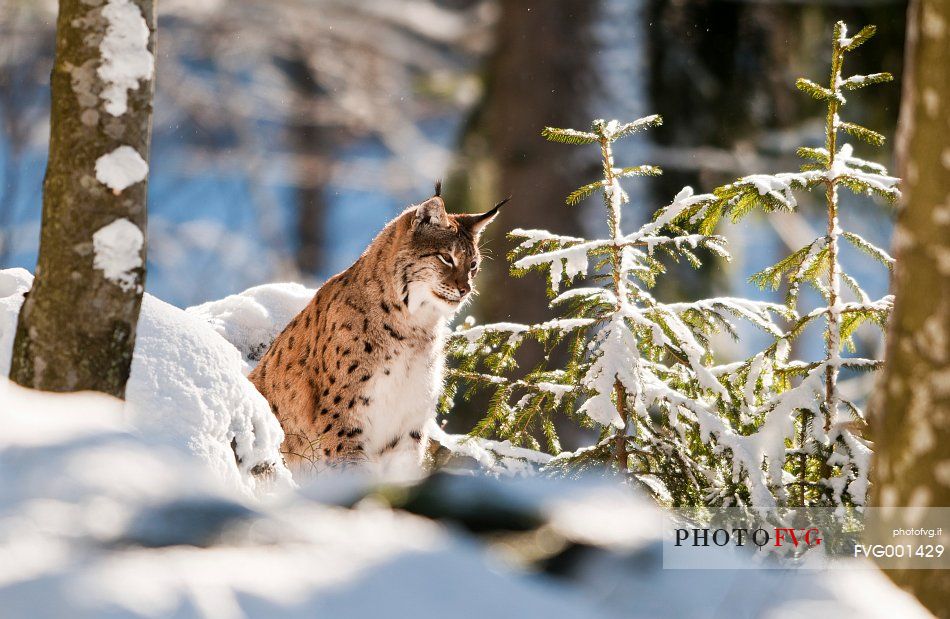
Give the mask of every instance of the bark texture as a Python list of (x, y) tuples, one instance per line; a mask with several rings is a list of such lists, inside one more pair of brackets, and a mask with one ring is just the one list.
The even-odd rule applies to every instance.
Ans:
[(330, 179), (330, 155), (338, 133), (337, 128), (321, 125), (301, 112), (313, 105), (321, 97), (326, 95), (326, 91), (315, 78), (312, 67), (308, 61), (308, 48), (297, 46), (291, 59), (281, 64), (292, 86), (292, 92), (297, 102), (297, 115), (292, 121), (288, 137), (296, 157), (294, 177), (298, 246), (295, 255), (297, 268), (303, 273), (312, 276), (323, 274), (327, 266), (328, 255), (326, 221), (329, 206), (324, 192)]
[[(599, 88), (596, 62), (597, 42), (593, 31), (602, 3), (594, 0), (502, 0), (495, 35), (495, 47), (485, 69), (485, 90), (481, 101), (470, 117), (461, 142), (456, 169), (446, 186), (446, 203), (450, 211), (482, 212), (510, 193), (513, 201), (496, 223), (487, 229), (483, 242), (483, 269), (478, 281), (479, 295), (473, 311), (482, 322), (509, 321), (537, 323), (551, 318), (543, 275), (533, 273), (513, 281), (505, 255), (517, 244), (506, 238), (508, 230), (544, 228), (556, 233), (575, 235), (585, 232), (581, 226), (582, 208), (566, 208), (564, 200), (572, 190), (598, 177), (599, 169), (596, 149), (578, 153), (578, 148), (547, 142), (539, 133), (546, 126), (588, 129), (592, 119), (589, 104)], [(460, 401), (450, 417), (450, 428), (466, 432), (484, 412), (484, 401)], [(521, 367), (531, 368), (542, 359), (541, 350), (527, 345), (518, 356)]]
[[(40, 248), (34, 284), (21, 310), (14, 343), (11, 378), (22, 385), (50, 391), (97, 390), (123, 398), (130, 367), (145, 278), (145, 243), (139, 252), (143, 266), (132, 271), (131, 285), (122, 286), (94, 266), (93, 234), (123, 217), (145, 233), (147, 181), (141, 181), (117, 192), (96, 179), (96, 160), (122, 146), (132, 147), (146, 161), (148, 157), (152, 114), (153, 78), (139, 80), (137, 88), (128, 89), (127, 112), (115, 116), (107, 110), (102, 94), (107, 85), (97, 71), (103, 62), (101, 44), (109, 28), (121, 26), (121, 20), (110, 21), (107, 10), (138, 8), (149, 29), (148, 51), (154, 53), (154, 0), (60, 0), (57, 24), (56, 57), (51, 77), (52, 100), (50, 150), (43, 190), (43, 209)], [(129, 59), (123, 52), (118, 60)]]
[(543, 278), (535, 274), (517, 281), (519, 302), (513, 305), (502, 291), (512, 285), (505, 254), (514, 245), (504, 237), (513, 228), (546, 228), (556, 233), (575, 234), (581, 232), (580, 209), (569, 209), (563, 204), (567, 195), (599, 172), (596, 149), (579, 156), (575, 149), (545, 141), (539, 133), (546, 126), (588, 129), (591, 121), (588, 100), (596, 95), (597, 71), (594, 58), (598, 46), (592, 31), (601, 3), (589, 0), (568, 0), (552, 3), (541, 0), (502, 0), (496, 33), (495, 48), (486, 68), (485, 92), (464, 133), (458, 165), (461, 171), (453, 176), (447, 188), (447, 208), (480, 213), (510, 193), (513, 201), (497, 224), (486, 232), (486, 244), (494, 258), (485, 268), (480, 285), (487, 292), (476, 301), (484, 321), (510, 320), (539, 322), (550, 318)]
[[(944, 0), (921, 0), (910, 3), (903, 98), (897, 148), (905, 202), (895, 230), (894, 249), (897, 259), (894, 287), (896, 300), (890, 327), (884, 374), (878, 387), (872, 421), (877, 450), (873, 504), (884, 507), (950, 506), (950, 360), (950, 145), (950, 82), (946, 74), (950, 58), (950, 4)], [(893, 581), (915, 594), (937, 616), (950, 617), (950, 580), (942, 570), (905, 570), (888, 572)], [(915, 524), (885, 517), (884, 530)]]

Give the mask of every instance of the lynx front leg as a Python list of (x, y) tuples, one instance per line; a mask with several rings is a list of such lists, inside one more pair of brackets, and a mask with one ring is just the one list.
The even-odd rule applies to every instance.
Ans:
[(304, 433), (298, 432), (287, 432), (281, 450), (284, 462), (295, 478), (299, 478), (303, 476), (312, 476), (326, 469), (326, 463), (322, 455), (320, 445)]
[(424, 464), (425, 446), (429, 440), (421, 430), (413, 430), (404, 435), (397, 436), (380, 450), (377, 459), (378, 474), (388, 477), (400, 479), (414, 479), (422, 476), (424, 472)]
[(364, 466), (367, 461), (362, 442), (362, 431), (358, 428), (337, 427), (331, 424), (313, 440), (299, 435), (290, 435), (285, 441), (283, 451), (285, 462), (296, 479), (309, 478), (333, 471), (337, 472)]
[(323, 440), (323, 455), (325, 459), (333, 469), (339, 471), (360, 468), (368, 462), (363, 443), (363, 430), (358, 427), (341, 427), (334, 433), (329, 433)]

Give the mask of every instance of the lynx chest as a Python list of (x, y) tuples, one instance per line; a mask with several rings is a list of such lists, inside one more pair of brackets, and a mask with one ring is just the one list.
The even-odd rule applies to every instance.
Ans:
[(388, 446), (407, 447), (413, 440), (419, 443), (423, 426), (430, 419), (435, 417), (438, 398), (441, 392), (444, 363), (440, 343), (435, 342), (423, 347), (404, 346), (389, 353), (390, 359), (383, 362), (368, 383), (366, 392), (370, 402), (365, 409), (364, 447), (367, 454), (371, 455), (386, 451)]

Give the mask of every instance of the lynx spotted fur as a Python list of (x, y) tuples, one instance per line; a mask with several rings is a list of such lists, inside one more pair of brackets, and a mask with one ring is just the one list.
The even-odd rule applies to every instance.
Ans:
[(481, 258), (477, 243), (482, 229), (495, 218), (502, 203), (483, 214), (447, 214), (437, 185), (436, 195), (419, 206), (412, 206), (388, 223), (353, 266), (326, 281), (311, 301), (275, 339), (249, 378), (270, 403), (286, 434), (282, 449), (288, 466), (296, 473), (349, 464), (368, 465), (384, 473), (411, 474), (420, 469), (427, 441), (424, 426), (433, 416), (442, 387), (443, 333), (447, 321), (469, 297)]

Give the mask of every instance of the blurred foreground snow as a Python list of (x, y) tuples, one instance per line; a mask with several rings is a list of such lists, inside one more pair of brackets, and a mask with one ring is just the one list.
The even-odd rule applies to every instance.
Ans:
[[(144, 303), (126, 404), (101, 394), (50, 394), (26, 390), (0, 380), (0, 614), (9, 619), (45, 617), (204, 617), (212, 619), (333, 616), (456, 617), (927, 617), (919, 605), (875, 570), (819, 572), (662, 570), (660, 511), (652, 502), (627, 488), (600, 481), (556, 482), (532, 477), (505, 481), (476, 474), (438, 473), (413, 486), (388, 485), (366, 479), (330, 476), (296, 489), (277, 458), (281, 434), (264, 401), (242, 376), (259, 347), (310, 297), (307, 290), (279, 284), (184, 312), (149, 296)], [(0, 374), (7, 374), (17, 311), (32, 278), (23, 270), (0, 271)], [(460, 447), (457, 437), (442, 437), (481, 466), (516, 455), (503, 444)], [(263, 462), (272, 468), (266, 484), (249, 475), (249, 469)]]
[(413, 487), (375, 486), (366, 479), (336, 478), (254, 499), (237, 492), (209, 469), (206, 461), (128, 431), (119, 401), (96, 394), (55, 395), (30, 392), (3, 382), (0, 392), (0, 606), (3, 618), (72, 617), (202, 617), (218, 619), (334, 616), (355, 617), (670, 617), (912, 617), (928, 615), (876, 571), (790, 573), (777, 571), (664, 571), (658, 537), (659, 511), (647, 500), (621, 487), (592, 482), (558, 483), (540, 479), (502, 480), (477, 476), (438, 474)]
[[(0, 400), (0, 421), (5, 429), (0, 438), (0, 605), (2, 617), (207, 617), (212, 618), (322, 616), (362, 617), (383, 614), (423, 617), (542, 614), (547, 617), (595, 616), (579, 594), (527, 576), (516, 576), (474, 544), (435, 522), (368, 501), (354, 509), (320, 503), (297, 492), (277, 493), (264, 502), (243, 498), (209, 471), (204, 461), (129, 433), (121, 421), (122, 403), (97, 394), (55, 395), (31, 393), (5, 382)], [(363, 487), (354, 479), (352, 493)]]

